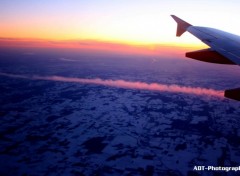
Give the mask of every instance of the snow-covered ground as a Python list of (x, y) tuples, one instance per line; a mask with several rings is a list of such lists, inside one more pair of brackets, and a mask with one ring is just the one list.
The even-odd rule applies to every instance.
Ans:
[[(1, 101), (0, 112), (1, 117), (0, 132), (0, 175), (145, 175), (211, 175), (215, 173), (210, 171), (205, 172), (193, 171), (194, 166), (239, 166), (240, 160), (240, 107), (239, 102), (219, 98), (186, 94), (127, 89), (85, 84), (22, 79), (0, 76)], [(224, 85), (224, 77), (212, 81), (213, 75), (207, 80), (201, 79), (201, 75), (195, 71), (188, 77), (185, 69), (188, 65), (180, 71), (172, 70), (171, 64), (166, 62), (170, 69), (166, 71), (163, 60), (153, 65), (144, 60), (128, 65), (123, 61), (116, 62), (106, 60), (93, 62), (93, 60), (81, 62), (73, 58), (67, 59), (52, 59), (50, 63), (32, 65), (23, 61), (13, 66), (9, 63), (1, 66), (1, 72), (20, 74), (65, 75), (63, 76), (90, 78), (95, 77), (148, 82), (170, 83), (192, 86), (200, 86), (196, 83), (198, 78), (203, 87), (207, 85), (211, 88), (222, 89)], [(183, 77), (174, 78), (181, 73)], [(228, 85), (235, 84), (234, 80)], [(238, 174), (231, 171), (232, 175)]]

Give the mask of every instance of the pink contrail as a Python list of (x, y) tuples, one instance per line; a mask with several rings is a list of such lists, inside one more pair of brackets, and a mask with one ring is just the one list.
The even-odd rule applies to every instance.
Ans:
[(173, 84), (174, 85), (168, 85), (156, 83), (150, 83), (150, 84), (142, 82), (134, 82), (122, 80), (105, 80), (97, 78), (95, 79), (76, 78), (57, 76), (36, 76), (38, 75), (32, 76), (20, 75), (16, 74), (0, 73), (1, 76), (5, 76), (15, 78), (29, 79), (36, 80), (56, 81), (63, 82), (77, 83), (86, 84), (90, 84), (101, 85), (105, 86), (123, 88), (130, 89), (147, 90), (154, 91), (167, 92), (182, 93), (200, 95), (205, 95), (219, 97), (224, 97), (224, 92), (222, 91), (197, 87), (191, 87), (181, 86)]

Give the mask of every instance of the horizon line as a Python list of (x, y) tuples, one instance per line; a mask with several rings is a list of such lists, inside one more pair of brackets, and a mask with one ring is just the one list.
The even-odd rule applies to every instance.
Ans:
[(2, 42), (2, 40), (11, 41), (18, 41), (33, 42), (31, 41), (38, 42), (57, 42), (54, 44), (61, 44), (63, 41), (64, 43), (71, 42), (93, 42), (98, 43), (113, 44), (117, 44), (131, 46), (136, 46), (134, 47), (141, 46), (139, 47), (148, 46), (164, 46), (169, 47), (188, 48), (197, 48), (202, 47), (203, 44), (202, 43), (196, 44), (195, 43), (189, 44), (183, 43), (165, 42), (160, 42), (156, 43), (152, 42), (142, 42), (124, 41), (105, 40), (97, 39), (80, 39), (82, 38), (72, 39), (73, 38), (65, 39), (42, 38), (24, 37), (4, 37), (0, 36), (0, 42)]

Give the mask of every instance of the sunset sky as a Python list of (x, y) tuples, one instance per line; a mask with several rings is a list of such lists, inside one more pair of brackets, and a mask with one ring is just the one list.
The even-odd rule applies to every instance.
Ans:
[(213, 27), (233, 33), (240, 34), (240, 13), (238, 13), (240, 9), (240, 1), (236, 0), (222, 1), (224, 0), (199, 0), (195, 1), (185, 0), (180, 1), (172, 0), (165, 1), (155, 0), (87, 0), (43, 0), (39, 1), (27, 0), (0, 0), (0, 37), (2, 38), (39, 40), (54, 41), (71, 41), (75, 40), (79, 41), (101, 41), (115, 43), (122, 43), (130, 45), (149, 45), (200, 46), (204, 46), (199, 40), (187, 33), (180, 38), (175, 37), (176, 27), (176, 23), (169, 15), (174, 14), (194, 25)]

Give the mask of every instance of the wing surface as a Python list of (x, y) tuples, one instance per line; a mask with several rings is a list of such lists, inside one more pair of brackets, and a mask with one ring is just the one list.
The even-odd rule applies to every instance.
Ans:
[[(199, 39), (204, 43), (210, 47), (210, 48), (205, 49), (186, 53), (186, 57), (206, 62), (222, 64), (239, 65), (240, 65), (240, 36), (239, 36), (222, 31), (217, 29), (205, 27), (194, 26), (188, 23), (174, 15), (171, 15), (173, 19), (177, 22), (177, 29), (176, 36), (180, 36), (185, 32), (187, 31)], [(225, 97), (240, 101), (240, 88), (237, 88), (233, 89), (225, 90), (224, 95)]]
[[(181, 36), (185, 31), (187, 31), (199, 39), (204, 43), (209, 46), (210, 46), (210, 50), (216, 52), (232, 62), (237, 65), (240, 65), (240, 36), (239, 36), (222, 31), (217, 29), (205, 27), (193, 26), (179, 18), (174, 15), (171, 15), (173, 19), (177, 22), (178, 27), (177, 28), (177, 36)], [(211, 62), (211, 61), (212, 60), (208, 61)]]

